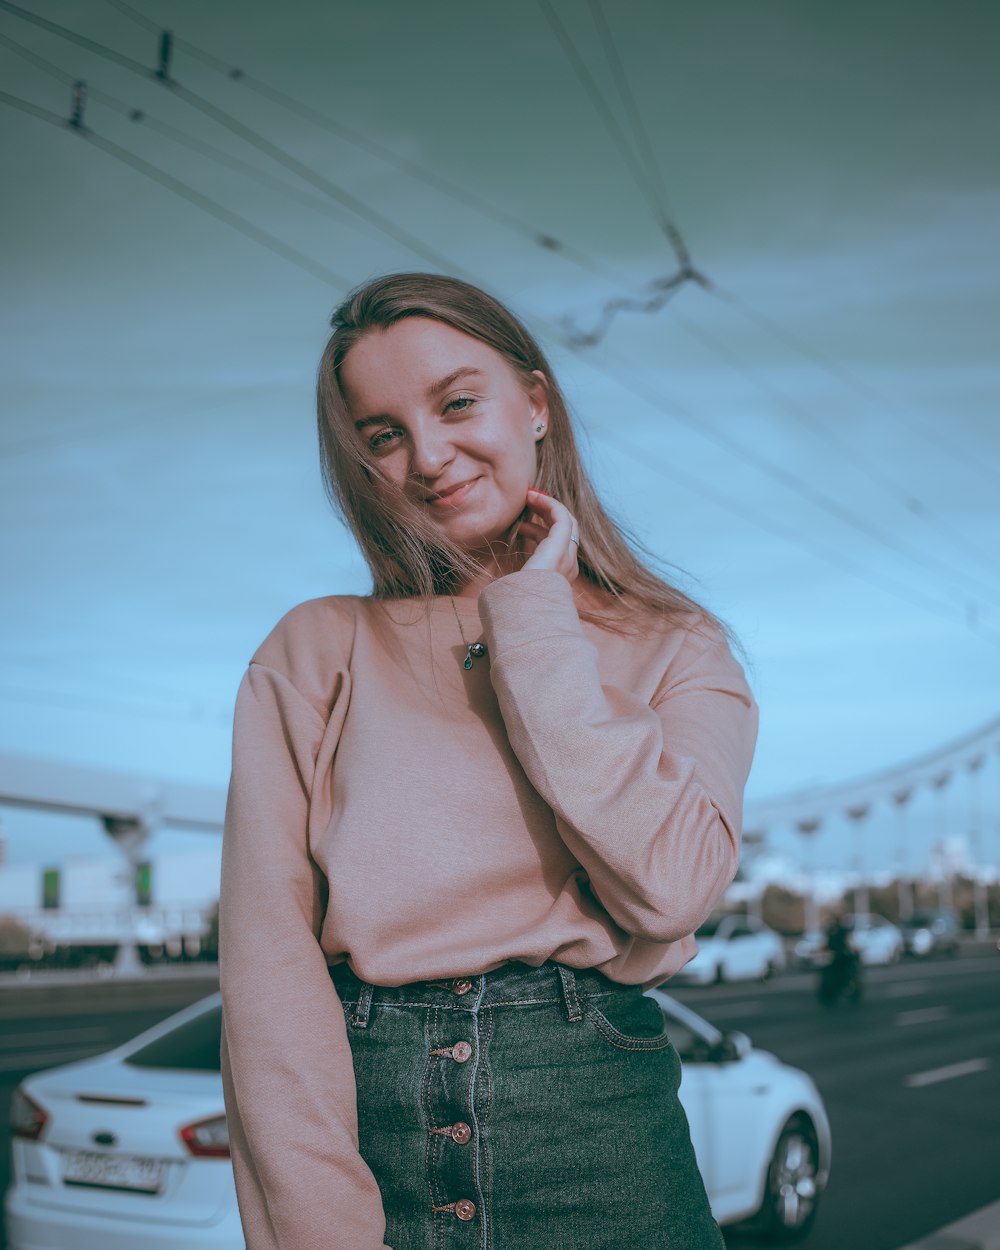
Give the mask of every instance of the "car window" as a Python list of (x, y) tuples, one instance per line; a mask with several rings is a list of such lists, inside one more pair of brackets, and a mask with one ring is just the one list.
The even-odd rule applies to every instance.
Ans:
[(715, 936), (721, 923), (722, 918), (713, 918), (704, 922), (696, 931), (695, 935), (696, 939), (700, 937), (706, 938)]
[(222, 1013), (220, 1008), (203, 1012), (126, 1056), (123, 1062), (136, 1067), (220, 1072), (221, 1067), (220, 1057)]

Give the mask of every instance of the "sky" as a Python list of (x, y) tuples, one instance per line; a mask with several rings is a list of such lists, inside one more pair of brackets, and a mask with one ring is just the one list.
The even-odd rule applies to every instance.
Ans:
[[(234, 694), (249, 656), (285, 610), (315, 595), (366, 592), (368, 573), (321, 492), (314, 419), (314, 377), (332, 309), (351, 286), (392, 270), (435, 269), (471, 277), (507, 303), (538, 336), (571, 403), (590, 471), (611, 512), (740, 637), (762, 718), (747, 805), (892, 769), (974, 733), (1000, 716), (1000, 578), (998, 572), (1000, 166), (995, 157), (1000, 98), (994, 63), (1000, 13), (988, 0), (966, 0), (957, 14), (927, 0), (688, 5), (635, 0), (606, 4), (291, 0), (282, 6), (198, 0), (28, 0), (21, 10), (151, 67), (161, 23), (173, 30), (175, 90), (27, 20), (0, 3), (1, 89), (30, 110), (0, 100), (4, 298), (2, 304), (0, 752), (226, 786)], [(597, 344), (574, 347), (565, 328), (593, 329), (610, 299), (646, 297), (677, 263), (640, 182), (620, 80), (627, 82), (663, 188), (662, 201), (710, 288), (689, 284), (656, 311), (619, 310)], [(11, 864), (108, 849), (92, 824), (8, 808), (0, 813)], [(995, 732), (983, 738), (981, 856), (1000, 862), (1000, 755)], [(942, 831), (940, 807), (915, 802), (908, 862), (922, 864)], [(831, 819), (814, 841), (815, 863), (844, 867), (857, 853), (844, 822)], [(899, 839), (887, 812), (866, 830), (868, 863), (887, 863)], [(87, 81), (86, 134), (31, 113), (30, 105), (65, 119), (75, 78)], [(262, 138), (270, 156), (192, 105), (188, 91)], [(961, 834), (971, 796), (954, 786), (948, 831)], [(773, 828), (769, 845), (799, 854), (793, 830)]]

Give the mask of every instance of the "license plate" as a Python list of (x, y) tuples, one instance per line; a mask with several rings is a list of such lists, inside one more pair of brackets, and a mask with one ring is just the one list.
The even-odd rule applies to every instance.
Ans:
[(125, 1155), (105, 1155), (88, 1152), (77, 1151), (67, 1154), (62, 1178), (66, 1184), (130, 1190), (155, 1194), (161, 1190), (163, 1179), (163, 1164), (161, 1160)]

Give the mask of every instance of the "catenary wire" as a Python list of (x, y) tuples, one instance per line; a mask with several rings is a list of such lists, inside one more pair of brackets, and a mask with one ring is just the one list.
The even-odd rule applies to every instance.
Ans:
[[(175, 37), (175, 45), (231, 80), (240, 83), (328, 131), (376, 155), (392, 165), (513, 230), (545, 250), (563, 256), (581, 268), (627, 286), (628, 279), (616, 269), (510, 215), (485, 200), (323, 114), (183, 38)], [(750, 318), (795, 351), (807, 356), (841, 383), (902, 422), (908, 433), (911, 428), (878, 397), (866, 390), (841, 367), (751, 308), (745, 301), (694, 271), (690, 276), (711, 293), (731, 302)], [(680, 278), (676, 274), (653, 281), (654, 295), (607, 299), (596, 326), (592, 331), (578, 331), (572, 318), (560, 319), (564, 334), (578, 335), (581, 345), (595, 345), (607, 332), (618, 311), (634, 311), (650, 315), (660, 311), (673, 295)], [(621, 69), (619, 92), (634, 118), (633, 129), (638, 135), (646, 133), (624, 70), (609, 31), (604, 53)], [(956, 446), (920, 425), (916, 427), (930, 440), (976, 474), (989, 477), (985, 467), (960, 455)], [(109, 4), (151, 33), (161, 33), (163, 26), (144, 15), (125, 0), (106, 0)], [(642, 145), (647, 154), (648, 180), (660, 176), (647, 138)], [(592, 0), (596, 12), (595, 23), (604, 17), (596, 0)], [(678, 228), (671, 222), (683, 251), (688, 253)], [(658, 207), (666, 202), (661, 194)], [(591, 75), (590, 84), (599, 91)]]
[[(620, 283), (628, 281), (617, 269), (546, 231), (538, 228), (460, 184), (452, 181), (345, 124), (332, 118), (250, 73), (225, 61), (186, 39), (174, 35), (174, 45), (232, 82), (236, 83), (346, 142), (372, 155), (459, 203), (471, 208), (547, 252), (564, 257), (580, 268), (614, 282)], [(150, 32), (161, 33), (164, 27), (142, 14), (125, 0), (105, 0), (114, 8)]]
[(589, 0), (591, 15), (633, 134), (633, 140), (640, 159), (645, 165), (647, 181), (653, 192), (659, 211), (661, 226), (672, 246), (682, 271), (691, 269), (691, 256), (680, 230), (669, 211), (662, 175), (626, 73), (618, 52), (613, 35), (599, 0)]
[[(591, 366), (605, 373), (623, 387), (666, 414), (670, 418), (691, 426), (713, 438), (745, 458), (751, 457), (753, 453), (748, 453), (739, 443), (716, 431), (706, 430), (696, 418), (673, 405), (669, 406), (665, 405), (658, 395), (650, 394), (620, 372), (603, 363), (587, 357)], [(196, 197), (193, 202), (198, 203), (203, 197), (167, 175), (162, 175), (161, 171), (113, 144), (107, 144), (112, 156), (121, 153), (126, 162), (142, 172), (150, 171), (150, 176), (172, 190), (179, 186), (183, 186), (184, 198)], [(69, 124), (57, 115), (39, 107), (11, 96), (4, 92), (0, 92), (0, 102), (8, 103), (45, 121), (64, 129), (70, 129)], [(920, 594), (916, 595), (902, 588), (897, 588), (897, 594), (901, 589), (909, 601), (925, 608), (933, 605), (933, 609), (940, 610), (945, 606)], [(893, 584), (880, 577), (878, 584), (886, 588), (891, 588)], [(82, 135), (92, 140), (98, 139), (92, 132), (81, 131)], [(795, 482), (794, 478), (780, 470), (774, 470), (781, 474), (782, 478)], [(758, 461), (757, 468), (768, 462), (760, 462), (760, 457), (753, 457)], [(721, 493), (718, 498), (723, 502), (729, 498)], [(548, 326), (551, 332), (554, 328), (541, 318), (543, 324)], [(843, 567), (845, 562), (841, 558), (836, 561)], [(950, 607), (947, 611), (950, 617), (954, 612)], [(104, 147), (104, 141), (100, 140), (97, 145)], [(210, 202), (214, 208), (220, 208), (214, 202)], [(350, 283), (344, 282), (340, 285), (347, 287)], [(767, 528), (774, 532), (773, 528), (770, 524)], [(579, 353), (580, 349), (569, 348)], [(730, 510), (732, 510), (732, 501), (729, 501)], [(678, 476), (675, 470), (673, 476)], [(225, 214), (229, 210), (222, 210)], [(287, 259), (293, 259), (290, 255)], [(767, 467), (773, 469), (773, 465)], [(745, 512), (741, 507), (740, 511)], [(704, 484), (702, 490), (704, 494)]]
[[(253, 129), (172, 78), (162, 80), (163, 85), (175, 95), (303, 179), (362, 219), (375, 222), (386, 235), (440, 269), (468, 277), (464, 270), (438, 252), (337, 184), (319, 174)], [(7, 0), (0, 0), (0, 8), (124, 67), (148, 80), (161, 81), (154, 72), (133, 59), (74, 31), (30, 12)]]
[[(621, 100), (631, 124), (634, 140), (644, 165), (645, 176), (640, 181), (640, 188), (661, 185), (658, 166), (623, 66), (599, 0), (589, 0), (589, 6)], [(573, 340), (581, 346), (594, 347), (603, 340), (619, 312), (632, 311), (647, 315), (656, 314), (668, 301), (678, 288), (678, 275), (672, 275), (649, 283), (655, 293), (647, 297), (615, 297), (604, 301), (599, 319), (589, 331), (580, 331), (572, 318), (561, 318), (561, 324)], [(606, 120), (611, 116), (610, 109), (598, 83), (587, 67), (565, 29), (558, 21), (548, 0), (538, 0), (539, 5), (555, 31), (565, 54), (601, 117)], [(709, 293), (728, 299), (746, 315), (753, 316), (757, 324), (767, 326), (767, 320), (731, 293), (723, 291), (701, 273), (694, 271), (690, 276)], [(964, 556), (975, 559), (976, 555), (967, 540), (957, 538), (938, 520), (932, 522), (921, 504), (917, 514), (927, 524), (934, 524), (953, 546), (957, 543)], [(660, 195), (654, 214), (658, 220), (667, 219), (664, 197)], [(806, 346), (787, 333), (782, 336), (786, 346), (790, 343), (801, 351)], [(678, 230), (677, 238), (684, 252), (674, 248), (683, 265), (686, 250)], [(932, 439), (939, 447), (943, 445), (954, 454), (954, 449), (939, 436)], [(828, 370), (832, 362), (806, 350)], [(904, 503), (910, 513), (914, 511), (908, 499)], [(990, 560), (990, 570), (994, 572), (995, 564)], [(985, 475), (982, 466), (977, 466), (979, 472)], [(918, 426), (926, 434), (930, 434), (924, 427)], [(841, 372), (841, 380), (849, 381)]]
[(348, 279), (286, 244), (276, 237), (124, 148), (104, 138), (85, 126), (75, 127), (57, 114), (0, 90), (0, 102), (24, 112), (65, 130), (73, 130), (85, 140), (191, 203), (260, 245), (318, 279), (341, 290), (348, 290), (351, 284)]
[(655, 184), (634, 153), (624, 132), (609, 106), (601, 90), (549, 0), (537, 0), (538, 6), (573, 68), (581, 85), (611, 136), (616, 149), (629, 170), (654, 218), (674, 249), (682, 270), (688, 267), (687, 249), (677, 252), (673, 236), (679, 237), (679, 233), (667, 217), (664, 208), (659, 201)]
[(888, 416), (909, 435), (915, 430), (936, 447), (961, 463), (987, 484), (992, 492), (996, 490), (996, 475), (988, 466), (964, 455), (958, 443), (944, 436), (937, 428), (904, 416), (883, 398), (863, 384), (833, 359), (756, 308), (734, 292), (711, 282), (706, 288), (710, 294), (729, 303), (776, 340), (812, 360), (856, 395)]
[[(956, 534), (939, 515), (930, 511), (920, 500), (900, 489), (895, 482), (874, 466), (870, 457), (857, 450), (848, 439), (840, 437), (806, 407), (790, 399), (769, 383), (759, 370), (739, 358), (704, 327), (696, 325), (682, 315), (676, 315), (672, 322), (705, 346), (736, 372), (745, 377), (774, 405), (774, 410), (783, 410), (791, 419), (796, 429), (808, 424), (813, 435), (831, 446), (885, 494), (894, 497), (909, 514), (947, 540), (952, 548), (967, 559), (977, 559), (994, 577), (998, 569), (995, 560), (980, 556), (962, 535)], [(986, 597), (995, 597), (998, 591), (980, 582), (980, 594)]]
[[(96, 102), (125, 117), (217, 163), (228, 167), (290, 199), (325, 215), (337, 214), (342, 221), (346, 219), (339, 207), (326, 198), (321, 198), (268, 173), (220, 148), (158, 119), (145, 110), (128, 104), (87, 83), (87, 102)], [(0, 43), (57, 80), (70, 86), (77, 81), (77, 77), (0, 32)]]
[[(735, 451), (737, 455), (741, 455), (745, 458), (753, 458), (758, 468), (765, 472), (770, 472), (773, 477), (776, 473), (783, 484), (793, 489), (797, 489), (794, 484), (796, 480), (793, 475), (789, 474), (759, 457), (753, 457), (753, 453), (749, 452), (739, 444), (732, 440), (729, 441), (730, 450)], [(852, 524), (856, 527), (862, 527), (862, 531), (869, 537), (874, 538), (878, 541), (886, 542), (883, 536), (865, 526), (865, 523), (852, 518), (848, 523)], [(842, 521), (851, 515), (847, 510), (842, 508), (835, 500), (826, 502), (826, 510), (835, 509)], [(605, 368), (605, 371), (610, 373), (623, 386), (627, 387), (631, 384), (619, 375), (615, 374)], [(17, 10), (17, 6), (10, 5), (6, 0), (0, 0), (0, 7), (13, 10)], [(669, 408), (658, 405), (667, 415), (677, 419), (675, 411)], [(657, 401), (648, 396), (642, 396), (649, 402), (656, 404)], [(349, 285), (345, 280), (340, 279), (339, 284), (344, 286)], [(145, 161), (141, 164), (147, 169), (153, 169)], [(688, 424), (696, 420), (688, 415)], [(704, 432), (700, 423), (696, 424), (700, 432)], [(901, 553), (907, 556), (910, 554), (904, 548)], [(715, 437), (718, 432), (710, 432), (710, 436)], [(134, 159), (130, 153), (127, 153), (125, 157)], [(117, 149), (117, 145), (111, 145), (119, 151), (125, 152), (123, 149)], [(84, 40), (86, 44), (90, 44), (94, 41)], [(446, 260), (444, 266), (446, 268), (450, 267)], [(176, 184), (176, 180), (171, 179), (171, 183)], [(133, 61), (130, 66), (139, 64)], [(125, 59), (131, 61), (130, 57)], [(890, 541), (890, 545), (895, 545)], [(63, 28), (57, 28), (61, 31)], [(60, 124), (63, 124), (60, 118)], [(113, 54), (117, 57), (118, 54)]]

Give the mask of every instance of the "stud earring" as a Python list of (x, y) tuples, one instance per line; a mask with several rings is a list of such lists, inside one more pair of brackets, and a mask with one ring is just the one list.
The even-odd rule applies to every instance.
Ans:
[(543, 425), (539, 425), (537, 426), (536, 427), (536, 432), (540, 433), (543, 431), (544, 427)]

